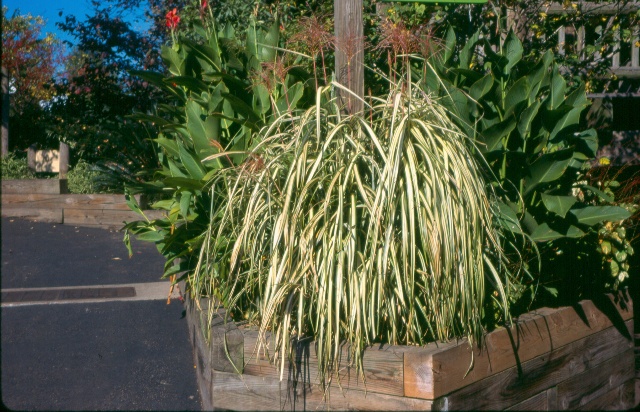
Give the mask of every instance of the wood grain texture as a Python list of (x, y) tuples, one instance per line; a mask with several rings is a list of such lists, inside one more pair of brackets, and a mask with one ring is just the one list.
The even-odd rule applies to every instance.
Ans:
[(587, 405), (592, 401), (620, 386), (624, 383), (633, 379), (634, 372), (633, 359), (633, 350), (630, 349), (609, 360), (605, 361), (600, 367), (588, 370), (573, 377), (563, 382), (558, 385), (558, 406), (559, 410), (574, 410)]
[(547, 391), (543, 391), (505, 410), (510, 411), (545, 411), (550, 410), (548, 403), (548, 398)]
[(409, 411), (430, 411), (433, 405), (433, 401), (389, 395), (366, 391), (343, 388), (339, 388), (334, 386), (330, 387), (326, 397), (319, 385), (303, 386), (299, 386), (292, 388), (290, 382), (287, 394), (293, 410), (331, 410), (388, 411), (394, 410)]
[(7, 194), (3, 193), (1, 198), (3, 207), (14, 208), (62, 208), (85, 209), (98, 209), (121, 210), (128, 211), (130, 210), (125, 201), (124, 195), (100, 194), (63, 194), (65, 195), (35, 193), (27, 194)]
[(600, 309), (591, 301), (583, 301), (574, 307), (565, 307), (557, 309), (543, 308), (523, 316), (510, 328), (501, 328), (487, 335), (483, 350), (473, 349), (473, 368), (469, 370), (472, 359), (472, 348), (466, 340), (462, 340), (458, 343), (446, 345), (440, 350), (435, 350), (433, 344), (428, 345), (421, 351), (406, 352), (404, 358), (405, 396), (427, 399), (436, 399), (463, 387), (549, 352), (557, 348), (610, 327), (616, 322), (625, 322), (633, 317), (632, 302), (626, 294), (615, 302), (612, 297), (598, 304)]
[[(403, 359), (404, 347), (386, 346), (368, 348), (363, 355), (364, 381), (358, 374), (354, 367), (349, 367), (349, 352), (347, 347), (342, 348), (342, 357), (340, 371), (333, 375), (331, 385), (335, 387), (400, 396), (404, 396), (403, 381)], [(268, 341), (268, 346), (258, 351), (257, 344), (257, 331), (248, 329), (245, 333), (245, 362), (244, 373), (256, 376), (270, 377), (280, 379), (280, 362), (276, 366), (272, 363), (274, 351), (272, 341)], [(318, 362), (313, 342), (306, 342), (297, 344), (293, 362), (286, 360), (283, 378), (305, 385), (319, 384), (318, 367)]]
[(55, 223), (63, 224), (63, 213), (62, 209), (48, 209), (28, 208), (8, 208), (3, 205), (1, 209), (1, 217), (17, 217), (40, 222)]
[(336, 90), (342, 98), (348, 112), (353, 114), (361, 112), (364, 107), (362, 99), (364, 95), (364, 43), (362, 9), (363, 9), (363, 0), (339, 0), (334, 8), (335, 44), (335, 62), (337, 81), (353, 92), (354, 96), (350, 93), (340, 90)]
[(25, 179), (18, 179), (16, 180), (2, 180), (2, 194), (27, 194), (34, 193), (57, 194), (64, 194), (68, 193), (67, 179), (33, 179), (29, 180)]
[(578, 410), (630, 410), (634, 405), (634, 382), (631, 380), (624, 383), (620, 386), (578, 408)]
[(286, 381), (283, 385), (277, 379), (225, 372), (213, 371), (212, 378), (212, 390), (213, 408), (217, 410), (236, 410), (240, 411), (269, 410), (275, 411), (280, 410), (291, 410), (291, 404), (287, 399)]
[(628, 337), (628, 332), (633, 330), (633, 321), (626, 321), (626, 333), (621, 333), (615, 326), (556, 349), (552, 352), (522, 363), (520, 369), (516, 366), (460, 389), (435, 401), (434, 409), (467, 410), (501, 410), (511, 407), (524, 399), (530, 398), (557, 385), (559, 391), (560, 385), (578, 374), (587, 373), (607, 373), (614, 376), (620, 372), (626, 376), (626, 370), (634, 366), (621, 364), (610, 366), (607, 362), (620, 354), (631, 350), (632, 344)]

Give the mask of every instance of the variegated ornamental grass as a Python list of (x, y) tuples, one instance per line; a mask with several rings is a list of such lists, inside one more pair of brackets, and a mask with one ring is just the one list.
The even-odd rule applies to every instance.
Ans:
[(395, 344), (419, 344), (463, 335), (477, 341), (483, 332), (481, 321), (486, 300), (494, 298), (507, 321), (511, 296), (518, 288), (518, 278), (507, 271), (501, 244), (502, 239), (493, 222), (490, 198), (473, 151), (473, 143), (452, 124), (441, 105), (420, 92), (390, 92), (388, 100), (374, 99), (362, 115), (342, 115), (329, 87), (317, 92), (316, 105), (297, 116), (287, 113), (262, 130), (260, 140), (241, 166), (223, 170), (212, 182), (211, 222), (197, 268), (189, 279), (196, 294), (214, 296), (232, 312), (241, 313), (259, 326), (262, 338), (269, 333), (275, 340), (276, 353), (272, 355), (282, 369), (293, 340), (310, 336), (316, 341), (321, 383), (326, 383), (338, 366), (341, 344), (350, 344), (352, 366), (361, 370), (361, 350), (375, 342)]

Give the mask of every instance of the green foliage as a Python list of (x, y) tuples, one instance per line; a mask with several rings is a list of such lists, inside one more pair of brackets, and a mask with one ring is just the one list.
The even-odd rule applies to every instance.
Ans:
[(286, 359), (291, 339), (315, 338), (323, 384), (339, 366), (340, 342), (349, 343), (356, 368), (361, 369), (361, 349), (374, 343), (417, 344), (465, 335), (479, 342), (484, 332), (482, 322), (484, 302), (494, 291), (502, 322), (509, 319), (509, 305), (522, 291), (519, 277), (506, 271), (506, 262), (479, 166), (474, 162), (467, 139), (448, 119), (442, 105), (420, 93), (402, 93), (400, 85), (383, 99), (374, 99), (372, 108), (365, 114), (344, 116), (329, 87), (318, 90), (316, 104), (302, 113), (293, 113), (280, 117), (261, 131), (261, 141), (251, 150), (250, 161), (213, 177), (212, 195), (223, 197), (224, 202), (211, 201), (211, 221), (198, 267), (189, 280), (202, 290), (211, 291), (231, 312), (258, 322), (262, 336), (270, 331), (276, 337), (277, 358)]
[(1, 174), (3, 180), (16, 179), (36, 179), (36, 174), (28, 166), (26, 157), (20, 157), (13, 153), (9, 153), (9, 154), (1, 158)]
[[(442, 54), (428, 60), (424, 88), (448, 99), (447, 105), (455, 120), (470, 136), (475, 136), (481, 153), (488, 163), (496, 190), (501, 200), (499, 207), (504, 227), (538, 244), (537, 251), (523, 244), (517, 247), (525, 254), (541, 254), (540, 282), (556, 295), (561, 281), (569, 276), (558, 263), (556, 252), (569, 256), (568, 250), (574, 248), (579, 255), (593, 249), (589, 239), (604, 225), (622, 221), (630, 216), (629, 210), (613, 204), (597, 204), (577, 198), (574, 193), (577, 188), (596, 196), (602, 192), (590, 185), (580, 185), (583, 169), (588, 167), (587, 161), (594, 158), (597, 148), (597, 133), (592, 129), (582, 130), (580, 122), (582, 112), (589, 105), (583, 83), (570, 89), (550, 51), (536, 60), (523, 57), (523, 45), (513, 33), (509, 33), (502, 47), (497, 50), (478, 32), (462, 47), (457, 48), (455, 37), (450, 31)], [(573, 283), (574, 291), (595, 290), (593, 279)], [(612, 286), (612, 282), (601, 282), (601, 286)], [(521, 222), (520, 226), (511, 227), (511, 222)]]
[(79, 194), (93, 194), (102, 192), (98, 188), (96, 182), (100, 175), (100, 172), (95, 169), (94, 167), (83, 160), (79, 160), (77, 164), (68, 171), (67, 176), (67, 182), (70, 193)]
[(260, 141), (256, 133), (263, 125), (304, 103), (305, 91), (311, 85), (304, 82), (309, 76), (286, 65), (288, 57), (276, 52), (279, 41), (279, 25), (275, 21), (266, 32), (252, 24), (243, 43), (236, 37), (233, 27), (228, 25), (220, 30), (210, 20), (206, 27), (195, 22), (195, 40), (182, 37), (172, 46), (162, 47), (162, 55), (169, 68), (170, 75), (166, 77), (154, 72), (134, 72), (139, 76), (160, 89), (174, 100), (175, 104), (161, 104), (156, 115), (137, 114), (132, 119), (153, 123), (161, 130), (154, 141), (160, 148), (158, 155), (161, 166), (152, 182), (131, 187), (132, 192), (163, 193), (171, 197), (153, 204), (154, 208), (166, 211), (166, 217), (152, 222), (133, 222), (125, 228), (143, 239), (155, 241), (162, 254), (166, 257), (165, 276), (193, 270), (197, 264), (201, 246), (208, 227), (212, 195), (208, 192), (212, 178), (223, 169), (246, 163), (250, 150)]
[[(439, 83), (427, 82), (426, 87), (450, 98), (449, 108), (456, 114), (457, 121), (469, 135), (476, 135), (482, 154), (487, 160), (502, 192), (501, 198), (523, 222), (525, 231), (533, 241), (547, 241), (565, 237), (581, 237), (589, 227), (602, 222), (621, 220), (629, 217), (629, 213), (620, 207), (587, 205), (570, 195), (578, 174), (586, 161), (593, 158), (597, 149), (597, 133), (592, 129), (580, 131), (580, 115), (589, 104), (582, 84), (570, 91), (549, 51), (537, 61), (523, 59), (522, 43), (510, 32), (501, 50), (494, 52), (489, 44), (478, 35), (463, 47), (455, 60), (450, 52), (449, 65), (434, 58), (428, 70), (435, 71), (443, 78)], [(446, 50), (455, 49), (455, 37), (450, 35)], [(477, 46), (481, 46), (484, 53), (483, 59), (471, 51)], [(484, 71), (468, 70), (473, 64), (482, 65)]]
[[(483, 179), (468, 147), (473, 146), (447, 117), (440, 103), (426, 96), (403, 76), (381, 98), (373, 99), (367, 112), (347, 117), (335, 98), (336, 82), (316, 91), (317, 79), (289, 63), (301, 55), (280, 50), (279, 25), (277, 21), (265, 32), (252, 24), (243, 43), (229, 24), (221, 29), (210, 22), (195, 26), (195, 38), (179, 37), (176, 43), (161, 50), (171, 75), (167, 77), (151, 72), (135, 73), (176, 99), (174, 105), (160, 105), (156, 115), (135, 115), (134, 119), (155, 123), (160, 131), (156, 140), (161, 167), (154, 180), (135, 189), (165, 193), (171, 196), (152, 205), (166, 213), (162, 219), (133, 222), (126, 225), (125, 243), (131, 234), (154, 243), (166, 258), (165, 276), (185, 279), (195, 302), (201, 297), (215, 298), (236, 319), (247, 318), (260, 326), (262, 334), (273, 331), (282, 361), (294, 338), (313, 337), (317, 341), (322, 382), (326, 382), (338, 365), (337, 351), (342, 342), (350, 342), (355, 366), (361, 367), (361, 349), (374, 342), (417, 343), (463, 335), (477, 342), (483, 337), (483, 321), (502, 322), (509, 319), (509, 305), (523, 293), (519, 269), (510, 274), (502, 248), (503, 238)], [(126, 195), (131, 208), (142, 214), (133, 197)]]

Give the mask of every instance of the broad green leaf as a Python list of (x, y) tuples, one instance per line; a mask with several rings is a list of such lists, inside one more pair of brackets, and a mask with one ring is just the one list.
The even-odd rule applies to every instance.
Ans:
[(577, 126), (580, 120), (580, 115), (584, 107), (576, 107), (571, 110), (562, 117), (554, 126), (549, 136), (549, 140), (553, 142), (558, 135), (561, 131), (565, 131), (569, 128), (569, 132), (576, 128), (571, 126)]
[(202, 180), (198, 180), (184, 177), (172, 177), (163, 179), (163, 183), (166, 187), (188, 189), (198, 191), (202, 190), (204, 186), (204, 182)]
[(205, 121), (202, 119), (203, 111), (200, 105), (193, 101), (188, 101), (185, 108), (186, 109), (187, 125), (196, 153), (209, 150), (211, 148), (206, 133)]
[(530, 235), (531, 239), (537, 242), (544, 242), (566, 237), (575, 238), (583, 236), (585, 233), (579, 229), (574, 226), (571, 226), (568, 228), (566, 233), (561, 233), (549, 227), (549, 226), (546, 222), (540, 224), (536, 230)]
[(523, 110), (520, 116), (517, 127), (521, 137), (526, 140), (531, 131), (532, 124), (538, 112), (541, 105), (541, 101), (537, 101), (532, 104)]
[(178, 158), (179, 156), (179, 151), (177, 142), (173, 140), (165, 138), (161, 133), (158, 138), (153, 140), (157, 143), (168, 152), (168, 154), (174, 157), (174, 158)]
[(161, 49), (161, 55), (164, 60), (168, 63), (168, 68), (171, 73), (176, 76), (180, 76), (184, 74), (185, 61), (183, 59), (173, 48), (165, 45)]
[[(187, 177), (179, 167), (177, 163), (172, 159), (167, 157), (167, 161), (171, 174), (172, 177), (180, 177), (187, 178)], [(178, 153), (178, 159), (180, 155)], [(182, 146), (179, 147), (182, 148)], [(179, 151), (180, 153), (180, 148)]]
[(156, 242), (160, 241), (164, 239), (164, 234), (160, 231), (150, 230), (150, 231), (142, 233), (136, 235), (136, 239), (143, 241), (152, 242)]
[(589, 102), (586, 95), (585, 90), (585, 83), (580, 83), (579, 87), (566, 97), (564, 104), (576, 107), (585, 107), (589, 105)]
[(565, 237), (564, 235), (550, 228), (546, 222), (542, 222), (530, 235), (530, 237), (533, 241), (540, 242), (544, 242), (561, 238)]
[(180, 159), (183, 165), (189, 174), (191, 178), (198, 180), (202, 179), (206, 172), (200, 161), (190, 152), (184, 147), (180, 145), (179, 150)]
[(126, 203), (130, 210), (131, 210), (140, 215), (144, 216), (142, 211), (140, 208), (136, 198), (132, 195), (126, 190), (125, 191), (125, 199)]
[(185, 217), (189, 214), (189, 210), (192, 196), (190, 192), (186, 192), (184, 190), (181, 194), (180, 199), (180, 212), (183, 217)]
[(595, 157), (598, 149), (598, 141), (597, 132), (593, 129), (589, 129), (582, 132), (574, 138), (574, 141), (577, 141), (576, 149), (583, 153), (590, 159)]
[(456, 36), (455, 32), (452, 27), (449, 27), (446, 34), (445, 39), (444, 55), (443, 60), (445, 63), (449, 61), (453, 54), (455, 50), (456, 42)]
[(279, 44), (279, 20), (275, 19), (268, 33), (266, 34), (262, 43), (260, 54), (261, 60), (267, 62), (274, 61), (276, 57), (276, 48)]
[(566, 87), (566, 83), (563, 77), (558, 72), (557, 67), (554, 67), (551, 79), (550, 90), (549, 96), (547, 98), (547, 108), (550, 110), (554, 110), (558, 109), (563, 102), (565, 97)]
[[(248, 56), (250, 60), (253, 58), (257, 58), (258, 53), (257, 36), (256, 29), (255, 20), (252, 15), (251, 21), (247, 29), (246, 36), (246, 41), (245, 43)], [(251, 67), (257, 70), (259, 68)]]
[(514, 116), (510, 116), (509, 118), (499, 123), (492, 126), (486, 130), (482, 132), (482, 136), (483, 140), (486, 145), (486, 151), (492, 151), (500, 148), (500, 145), (503, 138), (507, 136), (515, 129), (516, 125), (516, 121)]
[[(233, 110), (243, 116), (248, 120), (253, 123), (258, 123), (261, 121), (260, 119), (249, 105), (248, 105), (242, 100), (233, 95), (226, 93), (222, 93), (223, 97), (225, 98), (225, 102), (228, 102)], [(229, 114), (223, 111), (224, 114), (230, 117)]]
[(217, 72), (222, 70), (220, 57), (217, 51), (217, 47), (215, 48), (205, 45), (201, 45), (194, 42), (188, 39), (182, 39), (180, 40), (190, 47), (196, 56), (204, 60), (212, 66)]
[(611, 221), (613, 222), (623, 220), (628, 218), (632, 215), (625, 209), (617, 206), (588, 206), (581, 209), (575, 209), (570, 211), (577, 219), (579, 223), (590, 226), (605, 221)]
[(492, 74), (488, 74), (483, 77), (472, 85), (469, 90), (469, 94), (473, 99), (477, 101), (485, 95), (490, 91), (494, 83)]
[(523, 102), (528, 101), (530, 91), (530, 87), (529, 82), (527, 77), (522, 77), (515, 82), (507, 92), (504, 103), (505, 114), (504, 117), (509, 116), (513, 111), (517, 109), (519, 105)]
[(271, 108), (271, 104), (268, 90), (263, 84), (259, 84), (254, 87), (254, 110), (258, 113), (262, 114), (266, 114)]
[(529, 83), (531, 87), (531, 90), (529, 98), (529, 103), (531, 104), (537, 99), (538, 92), (542, 85), (545, 78), (548, 74), (549, 70), (549, 66), (553, 58), (552, 50), (547, 50), (544, 55), (540, 59), (533, 70), (528, 75)]
[(559, 178), (564, 174), (572, 159), (573, 152), (569, 149), (540, 156), (530, 167), (530, 176), (526, 181), (526, 186), (524, 195), (528, 194), (540, 184), (553, 181)]
[(515, 35), (513, 31), (510, 31), (505, 41), (504, 46), (504, 53), (508, 61), (508, 62), (504, 68), (504, 72), (506, 75), (510, 74), (511, 69), (521, 60), (523, 52), (523, 47), (521, 42), (517, 36)]
[(161, 200), (156, 202), (151, 205), (152, 209), (157, 210), (170, 210), (175, 202), (173, 199), (167, 199), (165, 200)]
[(517, 216), (515, 212), (511, 207), (504, 203), (498, 200), (498, 221), (502, 227), (508, 230), (513, 233), (519, 234), (523, 233)]
[(208, 85), (203, 81), (198, 79), (191, 76), (176, 76), (165, 79), (166, 83), (185, 87), (192, 92), (199, 93), (204, 92), (208, 90)]
[(278, 110), (281, 114), (287, 111), (293, 110), (296, 106), (299, 99), (302, 97), (304, 90), (303, 84), (299, 82), (288, 88), (287, 93), (279, 98), (276, 104)]
[(459, 67), (467, 69), (471, 67), (470, 66), (471, 60), (477, 43), (480, 37), (480, 31), (477, 31), (468, 39), (464, 46), (461, 50), (459, 54)]
[(566, 214), (577, 201), (576, 197), (570, 196), (565, 196), (549, 195), (544, 193), (540, 196), (542, 196), (542, 200), (546, 208), (550, 211), (564, 218)]

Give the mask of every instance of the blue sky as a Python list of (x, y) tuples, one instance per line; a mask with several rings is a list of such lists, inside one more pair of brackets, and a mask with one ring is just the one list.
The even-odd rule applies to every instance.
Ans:
[[(39, 15), (47, 21), (42, 34), (47, 33), (54, 33), (60, 39), (69, 41), (73, 43), (73, 38), (63, 33), (56, 27), (55, 23), (64, 21), (65, 15), (74, 15), (82, 22), (87, 14), (92, 15), (92, 8), (90, 0), (3, 0), (1, 5), (9, 7), (7, 15), (10, 17), (16, 9), (20, 9), (20, 14), (26, 14)], [(147, 27), (142, 23), (134, 23), (132, 28), (142, 30)], [(63, 16), (58, 16), (61, 11)]]

